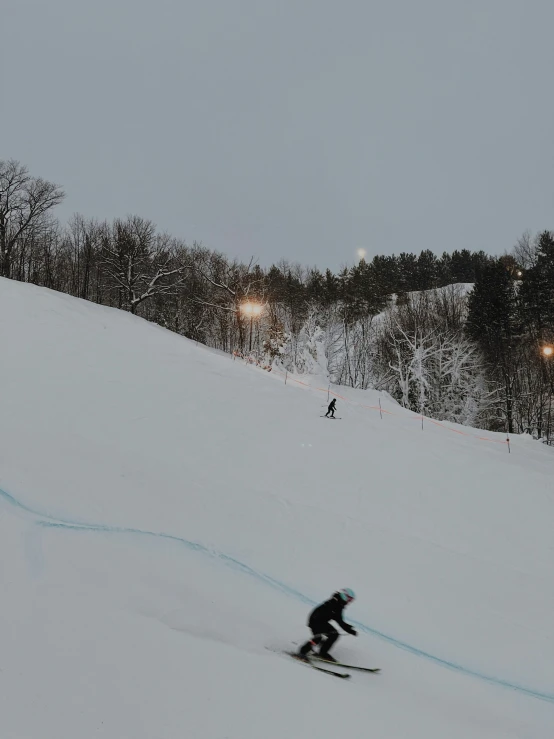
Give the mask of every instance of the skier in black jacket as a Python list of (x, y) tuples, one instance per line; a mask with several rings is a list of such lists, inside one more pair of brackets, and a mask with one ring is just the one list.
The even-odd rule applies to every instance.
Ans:
[(328, 417), (330, 413), (332, 418), (336, 417), (334, 415), (336, 403), (336, 398), (333, 398), (331, 402), (328, 407), (327, 414), (326, 412), (325, 417)]
[(342, 617), (343, 609), (355, 599), (355, 593), (349, 588), (345, 588), (334, 593), (330, 599), (316, 607), (311, 613), (308, 620), (308, 625), (313, 634), (312, 638), (302, 646), (298, 656), (307, 658), (317, 645), (321, 645), (319, 649), (319, 657), (331, 661), (337, 661), (328, 653), (339, 637), (339, 633), (329, 622), (334, 621), (346, 632), (355, 636), (357, 632), (352, 626), (344, 622)]

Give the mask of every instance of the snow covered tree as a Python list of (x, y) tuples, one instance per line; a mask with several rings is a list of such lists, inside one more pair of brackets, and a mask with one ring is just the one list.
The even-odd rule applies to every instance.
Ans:
[(273, 323), (268, 330), (267, 336), (263, 343), (264, 354), (268, 357), (269, 363), (284, 353), (287, 336), (281, 323)]
[(188, 265), (177, 264), (172, 241), (169, 237), (156, 234), (154, 225), (149, 221), (136, 216), (130, 216), (125, 221), (116, 220), (111, 228), (105, 230), (102, 240), (101, 257), (106, 272), (111, 278), (120, 300), (120, 305), (134, 314), (143, 302), (159, 295), (174, 292), (176, 286)]
[(487, 405), (488, 390), (482, 361), (477, 346), (463, 335), (466, 297), (458, 285), (443, 289), (407, 295), (403, 301), (389, 307), (380, 321), (376, 333), (373, 367), (373, 383), (375, 387), (386, 390), (406, 408), (435, 418), (462, 423), (475, 422)]

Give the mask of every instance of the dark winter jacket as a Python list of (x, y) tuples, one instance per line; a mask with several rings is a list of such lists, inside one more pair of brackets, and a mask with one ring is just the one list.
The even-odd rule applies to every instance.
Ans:
[(332, 399), (332, 400), (328, 407), (330, 411), (330, 409), (334, 409), (336, 405), (336, 399)]
[(352, 634), (356, 633), (354, 628), (345, 622), (342, 617), (343, 611), (346, 604), (337, 592), (327, 601), (316, 607), (311, 613), (308, 620), (308, 626), (312, 629), (319, 630), (318, 627), (326, 624), (330, 621), (334, 621), (343, 629), (348, 633)]

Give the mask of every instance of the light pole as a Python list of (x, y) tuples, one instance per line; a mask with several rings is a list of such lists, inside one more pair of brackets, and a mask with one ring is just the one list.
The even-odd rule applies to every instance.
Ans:
[(243, 314), (250, 318), (250, 327), (249, 348), (249, 352), (251, 352), (252, 348), (253, 322), (254, 318), (259, 318), (263, 310), (263, 305), (255, 302), (248, 302), (240, 305), (240, 309)]
[(552, 390), (551, 364), (551, 360), (554, 354), (554, 347), (550, 345), (546, 345), (542, 347), (542, 353), (546, 360), (548, 369), (549, 391), (549, 405), (548, 409), (547, 432), (547, 443), (549, 446), (550, 428), (551, 412)]

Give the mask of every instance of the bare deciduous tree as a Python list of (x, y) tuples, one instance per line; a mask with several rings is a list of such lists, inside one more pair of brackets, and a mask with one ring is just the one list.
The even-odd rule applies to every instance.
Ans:
[(533, 238), (530, 231), (526, 230), (518, 240), (513, 248), (513, 254), (518, 264), (525, 269), (530, 269), (536, 264), (537, 258), (537, 237)]
[(181, 281), (184, 271), (190, 266), (177, 263), (175, 243), (169, 236), (156, 234), (154, 224), (137, 216), (130, 216), (125, 221), (116, 220), (111, 229), (106, 229), (102, 239), (102, 259), (107, 273), (112, 279), (120, 297), (121, 305), (134, 314), (143, 302), (155, 296), (172, 293)]
[(65, 193), (56, 185), (44, 179), (32, 177), (25, 166), (14, 160), (4, 161), (0, 160), (0, 275), (7, 277), (11, 276), (13, 254), (18, 241), (26, 237), (38, 226), (49, 211), (63, 200)]

